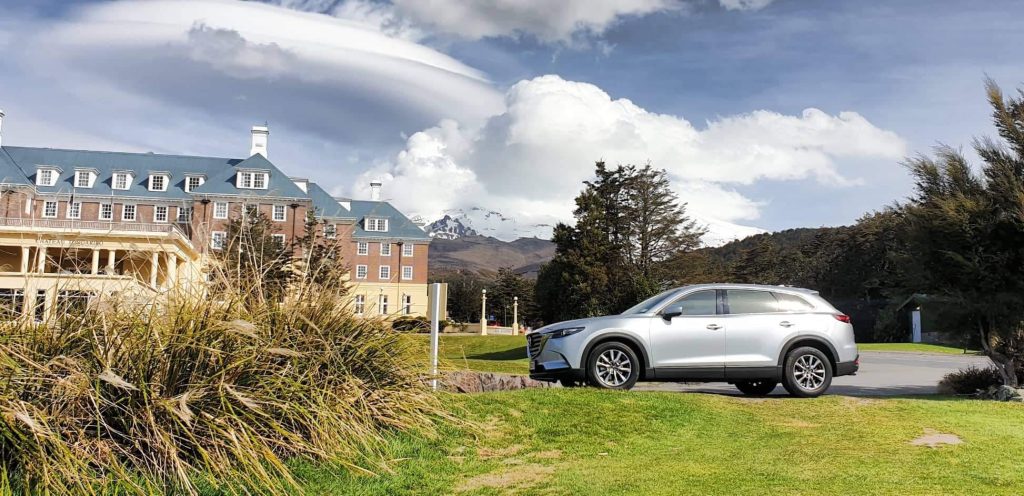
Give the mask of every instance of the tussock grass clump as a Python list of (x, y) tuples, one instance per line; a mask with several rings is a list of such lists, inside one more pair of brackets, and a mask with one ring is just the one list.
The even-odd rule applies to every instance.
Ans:
[(298, 487), (284, 460), (300, 457), (362, 471), (385, 433), (395, 430), (430, 432), (441, 409), (408, 359), (404, 341), (383, 322), (354, 318), (331, 291), (307, 285), (281, 301), (267, 301), (255, 289), (236, 286), (217, 295), (176, 295), (146, 307), (115, 300), (94, 301), (90, 310), (39, 325), (21, 322), (3, 324), (0, 334), (0, 461), (5, 491), (62, 494), (136, 493), (196, 493), (199, 486), (234, 494), (280, 494)]

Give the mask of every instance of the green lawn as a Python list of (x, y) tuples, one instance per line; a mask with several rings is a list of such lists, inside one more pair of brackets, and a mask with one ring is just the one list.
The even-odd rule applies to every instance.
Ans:
[[(751, 399), (713, 395), (640, 392), (613, 392), (590, 389), (537, 390), (469, 395), (445, 395), (444, 401), (477, 426), (472, 429), (450, 428), (435, 441), (400, 436), (384, 450), (394, 472), (371, 477), (307, 466), (298, 468), (309, 494), (585, 494), (613, 495), (624, 494), (1021, 494), (1024, 490), (1024, 473), (1018, 465), (1024, 457), (1024, 407), (1017, 404), (948, 399), (869, 399), (828, 396), (813, 400), (783, 398)], [(964, 444), (932, 447), (910, 445), (910, 441), (931, 431), (958, 435)]]
[[(470, 370), (524, 375), (528, 373), (528, 361), (526, 357), (526, 341), (524, 336), (509, 336), (505, 335), (487, 336), (457, 335), (440, 335), (439, 340), (440, 345), (439, 356), (443, 367), (447, 369)], [(408, 336), (422, 351), (424, 358), (428, 357), (429, 343), (429, 336), (420, 334)]]
[(961, 348), (932, 344), (914, 343), (865, 343), (857, 345), (860, 351), (886, 351), (909, 352), (921, 352), (951, 354), (963, 354), (964, 350)]

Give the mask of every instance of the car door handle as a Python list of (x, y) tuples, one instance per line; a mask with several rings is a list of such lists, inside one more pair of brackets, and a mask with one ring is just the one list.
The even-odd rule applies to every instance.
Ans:
[(790, 327), (794, 326), (794, 324), (789, 322), (790, 321), (783, 321), (779, 323), (780, 326), (787, 327), (787, 328)]
[(707, 329), (712, 330), (718, 330), (722, 327), (716, 324), (708, 324), (706, 327)]

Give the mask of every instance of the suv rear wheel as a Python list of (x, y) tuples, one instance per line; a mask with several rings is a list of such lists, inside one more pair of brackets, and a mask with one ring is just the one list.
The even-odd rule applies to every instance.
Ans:
[(620, 342), (608, 342), (597, 345), (588, 356), (587, 374), (588, 382), (592, 385), (599, 388), (628, 390), (634, 386), (640, 375), (640, 361), (634, 351), (628, 346)]
[(818, 349), (810, 347), (800, 347), (790, 352), (786, 357), (783, 376), (783, 384), (785, 388), (792, 396), (807, 398), (817, 397), (824, 393), (830, 386), (833, 374), (832, 367), (826, 355)]
[(773, 380), (753, 380), (751, 381), (739, 381), (735, 383), (735, 385), (739, 391), (748, 396), (766, 396), (774, 390), (778, 384), (778, 382)]

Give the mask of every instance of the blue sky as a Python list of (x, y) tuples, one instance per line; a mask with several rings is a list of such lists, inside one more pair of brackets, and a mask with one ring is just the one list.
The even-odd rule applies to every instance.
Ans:
[(336, 194), (361, 196), (370, 178), (384, 178), (386, 190), (401, 208), (429, 219), (452, 209), (490, 209), (520, 220), (517, 230), (494, 233), (507, 238), (568, 217), (576, 187), (598, 158), (614, 163), (646, 162), (668, 169), (690, 211), (727, 237), (752, 232), (737, 225), (769, 229), (842, 224), (908, 195), (909, 182), (899, 160), (941, 142), (968, 147), (972, 136), (991, 132), (981, 82), (987, 73), (1008, 90), (1022, 84), (1024, 67), (1017, 52), (1024, 34), (1014, 23), (1024, 11), (1021, 2), (730, 0), (569, 0), (554, 11), (547, 1), (363, 0), (277, 0), (272, 5), (224, 0), (213, 2), (13, 2), (0, 10), (0, 108), (5, 108), (4, 144), (130, 150), (238, 156), (248, 151), (247, 126), (268, 121), (271, 126), (271, 159), (292, 174), (309, 176)]

